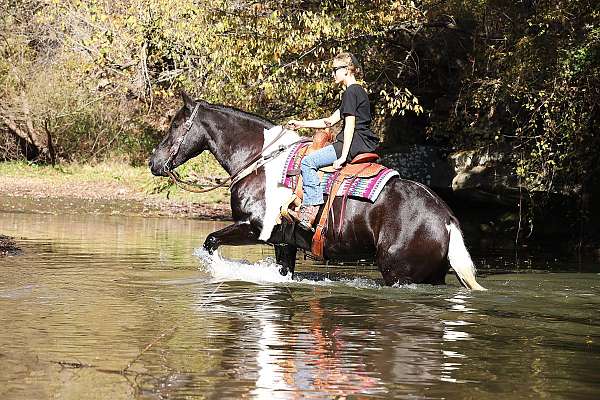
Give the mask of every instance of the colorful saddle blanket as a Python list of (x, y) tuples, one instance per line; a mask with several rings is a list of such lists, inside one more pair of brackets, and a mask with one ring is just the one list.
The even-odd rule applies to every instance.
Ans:
[[(395, 170), (387, 168), (383, 168), (379, 173), (372, 177), (366, 178), (347, 179), (341, 184), (336, 196), (343, 196), (346, 192), (349, 196), (366, 199), (372, 202), (376, 200), (388, 181), (395, 176), (399, 176), (399, 173)], [(311, 144), (305, 142), (296, 144), (290, 152), (285, 162), (280, 181), (281, 184), (289, 188), (293, 188), (297, 187), (299, 175), (290, 176), (289, 173), (300, 168), (300, 164), (303, 152), (301, 150), (305, 147)], [(330, 194), (335, 178), (335, 173), (329, 172), (322, 172), (321, 186), (325, 194)]]

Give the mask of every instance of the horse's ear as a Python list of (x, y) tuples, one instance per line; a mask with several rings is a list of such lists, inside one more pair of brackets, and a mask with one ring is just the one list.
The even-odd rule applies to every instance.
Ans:
[(193, 108), (193, 107), (195, 103), (194, 99), (187, 94), (183, 89), (181, 92), (181, 94), (182, 98), (185, 105), (189, 108)]

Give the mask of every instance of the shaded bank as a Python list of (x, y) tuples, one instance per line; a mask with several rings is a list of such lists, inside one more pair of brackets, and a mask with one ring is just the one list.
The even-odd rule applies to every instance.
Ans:
[(507, 249), (528, 247), (549, 248), (567, 253), (589, 253), (597, 256), (600, 245), (600, 210), (599, 203), (600, 193), (577, 189), (547, 192), (527, 190), (518, 175), (512, 172), (506, 155), (508, 148), (504, 152), (488, 150), (451, 152), (444, 146), (416, 145), (400, 146), (383, 152), (382, 163), (399, 171), (402, 177), (426, 184), (445, 200), (458, 217), (469, 241), (475, 246), (484, 248)]

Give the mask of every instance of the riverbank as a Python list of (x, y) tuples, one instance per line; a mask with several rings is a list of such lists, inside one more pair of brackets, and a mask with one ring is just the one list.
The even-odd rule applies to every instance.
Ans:
[[(10, 162), (0, 164), (0, 210), (15, 212), (62, 213), (89, 213), (100, 214), (179, 217), (218, 220), (231, 220), (228, 190), (220, 189), (204, 194), (198, 194), (185, 192), (170, 184), (166, 178), (153, 177), (146, 167), (133, 167), (121, 162), (105, 163), (94, 165), (84, 165), (70, 164), (57, 167), (32, 165), (26, 163)], [(209, 165), (210, 161), (200, 160), (200, 173), (209, 171), (214, 167), (218, 173), (211, 172), (210, 176), (219, 176), (223, 173), (216, 167)]]

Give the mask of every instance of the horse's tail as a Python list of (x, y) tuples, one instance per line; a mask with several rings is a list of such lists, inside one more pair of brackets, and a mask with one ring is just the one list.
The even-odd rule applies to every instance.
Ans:
[(476, 272), (475, 266), (465, 245), (461, 230), (460, 229), (455, 221), (451, 221), (447, 228), (450, 235), (448, 253), (448, 261), (455, 272), (460, 282), (466, 287), (472, 290), (487, 290), (476, 282), (475, 276)]

